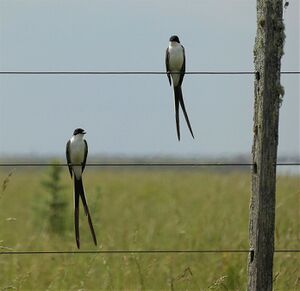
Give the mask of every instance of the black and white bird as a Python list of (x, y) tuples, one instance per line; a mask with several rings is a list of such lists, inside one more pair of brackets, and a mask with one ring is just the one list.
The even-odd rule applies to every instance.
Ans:
[[(181, 88), (185, 72), (185, 49), (181, 44), (179, 40), (178, 36), (174, 35), (169, 38), (169, 45), (166, 51), (165, 61), (167, 74), (169, 80), (170, 86), (173, 84), (174, 95), (175, 101), (175, 112), (177, 135), (179, 141), (180, 139), (180, 135), (179, 114), (179, 104), (180, 104), (188, 126), (192, 136), (194, 139), (194, 137), (190, 122), (186, 111)], [(170, 81), (172, 77), (172, 82)]]
[(79, 223), (79, 197), (81, 198), (86, 216), (87, 216), (89, 225), (93, 239), (96, 246), (97, 242), (96, 236), (92, 222), (84, 190), (82, 179), (82, 175), (85, 168), (87, 158), (88, 150), (88, 146), (86, 141), (84, 138), (85, 131), (81, 128), (74, 129), (73, 135), (67, 143), (66, 148), (66, 156), (70, 174), (74, 181), (74, 211), (75, 231), (76, 243), (79, 250), (80, 246)]

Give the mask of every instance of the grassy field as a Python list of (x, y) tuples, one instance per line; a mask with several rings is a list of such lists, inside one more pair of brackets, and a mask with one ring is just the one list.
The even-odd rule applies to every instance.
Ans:
[[(132, 170), (86, 169), (84, 182), (99, 244), (98, 248), (93, 245), (86, 218), (81, 208), (81, 216), (80, 225), (82, 250), (91, 250), (132, 249), (139, 250), (168, 249), (248, 249), (248, 215), (250, 188), (250, 180), (249, 173), (176, 170)], [(247, 283), (247, 253), (220, 253), (216, 254), (115, 254), (23, 255), (0, 255), (0, 286), (1, 290), (158, 290), (245, 290)], [(60, 190), (59, 199), (67, 203), (65, 208), (58, 208), (56, 215), (63, 218), (62, 229), (51, 229), (49, 225), (51, 201), (47, 189), (42, 183), (49, 175), (46, 169), (15, 170), (0, 192), (0, 243), (2, 251), (7, 249), (18, 250), (76, 250), (73, 226), (73, 210), (72, 183), (64, 167), (61, 177), (61, 184), (65, 187)], [(276, 249), (299, 249), (300, 241), (299, 197), (300, 193), (299, 177), (280, 176), (277, 181), (276, 240)], [(277, 253), (274, 261), (275, 290), (300, 290), (300, 253)], [(0, 171), (0, 181), (2, 185), (10, 170)]]

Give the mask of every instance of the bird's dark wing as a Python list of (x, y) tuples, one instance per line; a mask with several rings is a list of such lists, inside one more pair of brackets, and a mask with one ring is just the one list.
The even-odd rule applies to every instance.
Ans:
[(171, 79), (169, 67), (169, 49), (167, 48), (165, 56), (165, 61), (167, 76), (171, 87)]
[(86, 164), (87, 157), (88, 153), (88, 145), (86, 141), (87, 140), (84, 140), (85, 146), (85, 154), (84, 159), (82, 165), (82, 173), (84, 171)]
[(66, 157), (69, 170), (71, 176), (72, 178), (72, 169), (71, 165), (70, 150), (70, 140), (69, 140), (66, 145)]
[(183, 53), (183, 62), (182, 66), (180, 70), (180, 79), (178, 84), (179, 84), (180, 87), (181, 85), (182, 84), (185, 73), (186, 67), (185, 52), (185, 50), (183, 46), (182, 45)]

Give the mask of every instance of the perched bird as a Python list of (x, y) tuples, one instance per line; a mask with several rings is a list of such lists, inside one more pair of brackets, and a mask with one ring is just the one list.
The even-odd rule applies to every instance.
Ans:
[(284, 8), (287, 9), (289, 5), (289, 1), (285, 1)]
[(71, 176), (74, 180), (74, 211), (75, 229), (76, 243), (79, 250), (80, 246), (79, 223), (79, 197), (81, 198), (86, 216), (87, 216), (90, 229), (95, 245), (97, 245), (97, 241), (95, 232), (93, 226), (92, 221), (87, 203), (82, 180), (82, 175), (85, 168), (87, 158), (88, 150), (88, 146), (86, 141), (84, 138), (85, 131), (81, 128), (74, 129), (73, 135), (67, 143), (66, 148), (66, 155), (69, 171)]
[[(186, 111), (182, 93), (181, 87), (185, 72), (185, 49), (180, 43), (178, 36), (175, 35), (170, 37), (169, 41), (169, 45), (166, 51), (165, 61), (167, 74), (169, 80), (170, 86), (173, 84), (174, 93), (175, 101), (175, 111), (177, 134), (178, 140), (180, 140), (180, 135), (179, 114), (179, 104), (180, 104), (186, 120), (188, 126), (192, 136), (194, 138), (193, 132), (190, 124), (188, 116)], [(172, 77), (172, 82), (170, 81)]]

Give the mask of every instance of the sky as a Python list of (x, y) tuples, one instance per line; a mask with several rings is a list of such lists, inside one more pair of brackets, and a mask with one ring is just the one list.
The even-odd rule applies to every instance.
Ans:
[[(181, 142), (177, 141), (175, 122), (173, 93), (165, 75), (0, 75), (0, 157), (11, 155), (64, 156), (66, 143), (75, 128), (80, 127), (86, 129), (90, 155), (99, 155), (206, 157), (250, 155), (253, 135), (253, 75), (186, 75), (183, 84), (183, 92), (186, 106), (195, 136), (193, 141), (181, 113)], [(108, 0), (0, 0), (0, 71), (165, 71), (164, 59), (169, 37), (174, 34), (178, 35), (186, 51), (186, 71), (253, 71), (253, 48), (256, 30), (256, 9), (254, 0), (201, 1), (157, 0)], [(285, 88), (284, 100), (280, 110), (279, 155), (300, 155), (300, 142), (299, 75), (282, 75), (282, 83)], [(286, 32), (285, 54), (282, 60), (282, 71), (299, 71), (299, 2), (291, 0), (288, 8), (284, 13)]]

